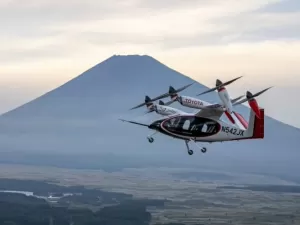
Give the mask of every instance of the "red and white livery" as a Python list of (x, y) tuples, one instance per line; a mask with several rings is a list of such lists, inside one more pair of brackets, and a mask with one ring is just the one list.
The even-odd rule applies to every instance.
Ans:
[[(216, 88), (211, 89), (203, 93), (202, 94), (217, 90), (218, 90), (219, 96), (223, 104), (212, 104), (193, 98), (177, 95), (178, 90), (182, 91), (182, 88), (177, 90), (170, 86), (169, 93), (160, 96), (159, 98), (162, 98), (170, 96), (172, 100), (167, 104), (171, 104), (173, 101), (177, 101), (182, 104), (189, 99), (192, 101), (198, 101), (198, 103), (191, 103), (199, 106), (200, 110), (195, 113), (188, 113), (180, 111), (171, 113), (165, 117), (155, 121), (150, 124), (145, 124), (133, 121), (123, 120), (122, 121), (131, 123), (147, 127), (155, 132), (147, 137), (150, 143), (154, 142), (153, 135), (157, 133), (161, 133), (168, 136), (185, 141), (185, 142), (189, 156), (193, 154), (193, 150), (190, 149), (189, 142), (193, 142), (198, 147), (197, 142), (204, 142), (209, 143), (218, 142), (233, 141), (251, 139), (264, 139), (264, 109), (260, 108), (255, 98), (266, 91), (272, 87), (269, 87), (255, 94), (248, 91), (246, 93), (246, 98), (238, 101), (241, 97), (233, 100), (230, 99), (227, 91), (224, 86), (225, 86), (240, 78), (236, 78), (236, 79), (223, 83), (218, 79), (216, 83)], [(250, 115), (248, 121), (239, 113), (233, 110), (233, 106), (247, 102), (250, 107)], [(232, 123), (228, 123), (222, 120), (221, 118), (224, 113), (230, 118)], [(208, 150), (204, 147), (200, 149), (204, 153)], [(150, 107), (149, 100), (146, 104), (147, 107)]]

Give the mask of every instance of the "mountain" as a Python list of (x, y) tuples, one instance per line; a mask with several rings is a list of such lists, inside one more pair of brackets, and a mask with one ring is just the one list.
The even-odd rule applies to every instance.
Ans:
[[(170, 68), (149, 56), (132, 55), (126, 56), (114, 55), (83, 73), (74, 79), (36, 99), (13, 110), (4, 114), (0, 118), (0, 152), (2, 156), (0, 162), (22, 162), (26, 156), (30, 156), (30, 160), (38, 161), (47, 159), (48, 164), (57, 157), (66, 161), (79, 164), (78, 160), (83, 160), (87, 158), (95, 163), (108, 163), (116, 157), (120, 157), (115, 161), (111, 161), (112, 164), (127, 162), (151, 166), (155, 165), (166, 166), (207, 166), (213, 168), (239, 170), (285, 174), (296, 173), (300, 169), (300, 165), (297, 160), (300, 156), (299, 146), (300, 142), (300, 130), (268, 117), (265, 121), (265, 139), (223, 143), (207, 144), (208, 152), (204, 155), (197, 151), (192, 157), (187, 154), (184, 142), (167, 137), (159, 134), (155, 136), (155, 143), (149, 144), (146, 137), (151, 131), (146, 128), (120, 122), (119, 118), (131, 119), (148, 123), (159, 115), (152, 114), (144, 116), (145, 108), (129, 111), (130, 108), (144, 101), (145, 94), (153, 97), (168, 91), (169, 84), (177, 88), (194, 81), (188, 77)], [(208, 88), (197, 82), (181, 94), (194, 96)], [(203, 99), (212, 102), (219, 102), (217, 95), (213, 93), (205, 95)], [(238, 109), (244, 116), (248, 116), (249, 108), (245, 106), (239, 106)], [(182, 107), (176, 103), (171, 105), (190, 112), (195, 110)], [(268, 108), (264, 111), (268, 115)]]

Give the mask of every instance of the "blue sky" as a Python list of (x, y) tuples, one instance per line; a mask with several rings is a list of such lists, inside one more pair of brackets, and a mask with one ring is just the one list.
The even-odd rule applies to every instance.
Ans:
[(255, 91), (270, 85), (277, 87), (260, 98), (261, 102), (268, 114), (280, 120), (300, 127), (298, 96), (300, 92), (300, 0), (271, 0), (267, 1), (255, 0), (163, 0), (122, 0), (99, 1), (95, 0), (67, 0), (63, 1), (53, 0), (1, 0), (0, 5), (0, 48), (1, 52), (0, 61), (0, 113), (4, 112), (28, 101), (60, 85), (114, 54), (148, 54), (180, 72), (185, 74), (206, 85), (214, 85), (216, 77), (223, 80), (242, 75), (246, 77), (230, 87), (233, 95), (243, 93), (245, 88)]

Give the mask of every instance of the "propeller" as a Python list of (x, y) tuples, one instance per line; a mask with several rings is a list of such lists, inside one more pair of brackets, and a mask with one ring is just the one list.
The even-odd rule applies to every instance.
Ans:
[(177, 94), (182, 91), (189, 87), (193, 84), (197, 82), (192, 82), (194, 83), (191, 83), (180, 88), (176, 89), (172, 86), (169, 86), (169, 90), (168, 93), (165, 94), (166, 97), (169, 97), (170, 96), (172, 100), (170, 101), (176, 101), (176, 100), (178, 96)]
[(142, 103), (130, 109), (131, 110), (139, 108), (146, 105), (146, 103)]
[(263, 90), (258, 92), (255, 94), (253, 94), (249, 91), (246, 92), (246, 98), (240, 101), (234, 103), (233, 106), (240, 104), (241, 104), (250, 100), (255, 99), (253, 98), (257, 97), (268, 90), (274, 86), (270, 86), (272, 87), (269, 87)]
[[(145, 100), (145, 102), (138, 105), (130, 109), (131, 110), (139, 108), (146, 105), (147, 104), (152, 102), (158, 100), (171, 96), (173, 94), (179, 93), (180, 92), (191, 86), (193, 84), (197, 82), (193, 82), (193, 83), (188, 84), (180, 88), (176, 89), (174, 89), (171, 85), (169, 88), (169, 92), (165, 93), (161, 95), (151, 99), (147, 102)], [(170, 91), (172, 88), (172, 93), (170, 93)]]
[[(157, 112), (157, 105), (155, 104), (153, 104), (149, 109), (148, 111), (143, 114), (147, 114), (153, 112)], [(161, 100), (160, 99), (158, 104), (160, 105), (167, 106), (175, 102), (175, 100), (173, 100), (166, 102), (166, 103)]]
[(174, 91), (177, 93), (178, 93), (184, 90), (189, 87), (195, 83), (197, 82), (192, 82), (194, 83), (191, 83), (182, 87), (177, 89), (177, 90)]
[(152, 105), (155, 100), (150, 98), (150, 97), (146, 95), (145, 98), (145, 99), (144, 103), (142, 103), (130, 109), (130, 110), (134, 109), (147, 105)]
[(218, 79), (216, 81), (216, 85), (215, 87), (201, 93), (197, 95), (197, 96), (212, 92), (221, 88), (228, 85), (241, 78), (242, 77), (244, 76), (239, 76), (241, 77), (238, 77), (224, 83)]

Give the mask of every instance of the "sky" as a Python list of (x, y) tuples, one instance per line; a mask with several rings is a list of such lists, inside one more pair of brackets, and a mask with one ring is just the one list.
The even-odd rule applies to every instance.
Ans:
[(96, 64), (115, 54), (148, 54), (170, 67), (208, 86), (213, 86), (217, 77), (223, 81), (242, 75), (243, 78), (230, 87), (232, 95), (244, 93), (246, 88), (255, 92), (269, 86), (276, 86), (259, 99), (271, 116), (284, 122), (300, 127), (300, 108), (297, 97), (300, 93), (300, 0), (294, 0), (185, 0), (121, 0), (100, 1), (96, 0), (1, 0), (0, 5), (0, 103), (0, 113), (3, 113), (39, 96), (75, 77)]

